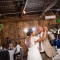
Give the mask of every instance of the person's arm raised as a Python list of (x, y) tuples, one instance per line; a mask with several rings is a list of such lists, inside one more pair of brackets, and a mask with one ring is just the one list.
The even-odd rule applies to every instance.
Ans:
[(46, 37), (46, 30), (45, 30), (42, 37), (41, 37), (37, 40), (34, 42), (39, 42), (43, 41)]

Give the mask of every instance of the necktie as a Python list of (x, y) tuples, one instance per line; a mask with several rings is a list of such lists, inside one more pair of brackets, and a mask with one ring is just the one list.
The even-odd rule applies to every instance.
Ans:
[(41, 43), (40, 41), (39, 46), (39, 50), (41, 51), (42, 50)]
[[(39, 42), (39, 51), (43, 50), (42, 49), (41, 42)], [(41, 35), (38, 36), (41, 37)]]

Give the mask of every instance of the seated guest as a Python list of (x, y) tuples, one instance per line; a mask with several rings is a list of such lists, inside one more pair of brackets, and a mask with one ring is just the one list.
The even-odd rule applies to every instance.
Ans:
[(11, 42), (9, 45), (9, 49), (8, 47), (9, 50), (13, 50), (14, 48), (13, 44)]
[(20, 55), (20, 50), (21, 46), (16, 42), (15, 43), (15, 52), (13, 56), (14, 60), (16, 60), (16, 56), (19, 55)]

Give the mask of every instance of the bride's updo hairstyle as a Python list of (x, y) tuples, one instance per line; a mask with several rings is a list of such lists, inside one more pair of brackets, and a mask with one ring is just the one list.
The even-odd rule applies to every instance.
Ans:
[(32, 35), (31, 34), (32, 32), (33, 34), (33, 32), (32, 28), (29, 28), (27, 33), (25, 34), (28, 36)]

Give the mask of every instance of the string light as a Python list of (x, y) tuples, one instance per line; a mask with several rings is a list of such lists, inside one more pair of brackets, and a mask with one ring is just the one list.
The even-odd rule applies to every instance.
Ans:
[[(8, 6), (4, 6), (0, 5), (0, 8), (6, 8), (4, 9), (8, 8), (11, 8), (19, 5), (18, 4), (17, 2), (16, 4)], [(32, 2), (29, 4), (35, 4), (40, 5), (44, 3), (46, 2), (34, 2), (36, 3)], [(20, 2), (20, 4), (21, 4), (21, 3)], [(29, 5), (28, 4), (28, 6), (29, 6)]]
[(24, 10), (23, 9), (23, 13), (26, 14), (26, 11)]
[(34, 27), (32, 27), (32, 30), (35, 31), (37, 29)]
[(14, 6), (15, 6), (15, 5), (14, 4)]
[(9, 8), (11, 8), (10, 5)]
[[(27, 33), (29, 28), (25, 28), (24, 31), (26, 33)], [(30, 28), (33, 30), (31, 31), (36, 31), (36, 28), (34, 27)]]
[(0, 5), (0, 8), (4, 9), (11, 8), (19, 5), (15, 4), (14, 5), (4, 6)]
[(25, 28), (24, 31), (26, 34), (28, 32), (28, 28)]

